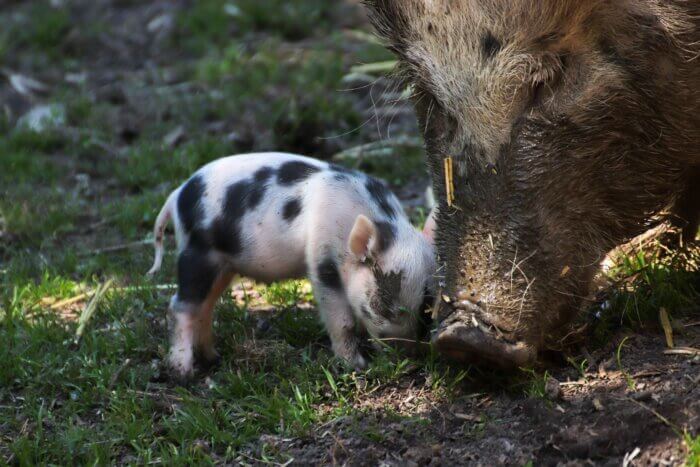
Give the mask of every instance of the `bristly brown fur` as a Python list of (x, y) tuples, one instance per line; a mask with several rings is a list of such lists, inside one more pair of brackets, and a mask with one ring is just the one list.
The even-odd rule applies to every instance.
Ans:
[[(670, 207), (677, 218), (690, 224), (686, 231), (695, 234), (700, 214), (700, 73), (700, 2), (693, 0), (367, 0), (371, 22), (398, 57), (415, 90), (415, 103), (440, 204), (437, 239), (439, 255), (445, 262), (446, 292), (473, 291), (484, 311), (514, 331), (513, 338), (537, 346), (546, 334), (570, 319), (588, 290), (592, 277), (604, 253), (652, 225), (662, 210)], [(454, 157), (455, 208), (446, 207), (442, 168), (445, 156)]]

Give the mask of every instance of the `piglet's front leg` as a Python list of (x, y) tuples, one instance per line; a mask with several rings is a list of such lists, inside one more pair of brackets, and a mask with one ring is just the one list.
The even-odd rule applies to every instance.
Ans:
[(367, 363), (364, 357), (360, 354), (358, 339), (355, 333), (355, 323), (353, 314), (344, 292), (340, 279), (334, 266), (326, 265), (325, 270), (323, 264), (319, 270), (319, 274), (311, 278), (312, 283), (321, 318), (329, 335), (334, 353), (338, 357), (344, 360), (354, 368), (358, 370), (366, 368)]

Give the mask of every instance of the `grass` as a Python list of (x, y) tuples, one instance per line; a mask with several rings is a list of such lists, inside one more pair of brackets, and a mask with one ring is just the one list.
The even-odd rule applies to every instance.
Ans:
[[(40, 281), (17, 287), (2, 301), (0, 336), (3, 342), (0, 356), (6, 364), (0, 371), (0, 394), (2, 418), (7, 421), (0, 432), (6, 442), (0, 453), (21, 464), (122, 461), (145, 462), (153, 459), (234, 460), (239, 448), (262, 433), (271, 432), (288, 436), (305, 434), (310, 427), (336, 417), (355, 413), (353, 402), (367, 392), (389, 383), (409, 370), (407, 361), (379, 355), (374, 366), (363, 375), (364, 390), (358, 389), (357, 374), (342, 372), (327, 348), (318, 344), (318, 336), (300, 337), (296, 323), (276, 319), (272, 335), (297, 335), (296, 340), (250, 340), (250, 317), (245, 307), (227, 300), (219, 308), (219, 346), (224, 352), (224, 368), (186, 389), (159, 382), (159, 360), (163, 357), (165, 332), (161, 314), (167, 297), (147, 286), (106, 292), (80, 343), (73, 345), (79, 310), (50, 310), (50, 305), (95, 287), (97, 282), (79, 283), (57, 276), (45, 275)], [(463, 376), (458, 375), (452, 380), (443, 373), (433, 379), (433, 390), (450, 390)], [(275, 285), (266, 295), (275, 296), (295, 294), (299, 283)]]
[(607, 272), (608, 278), (614, 285), (603, 301), (602, 305), (597, 305), (591, 310), (594, 320), (592, 339), (598, 345), (608, 341), (614, 333), (623, 328), (631, 329), (654, 328), (661, 330), (659, 322), (659, 308), (665, 308), (672, 319), (687, 316), (694, 312), (700, 299), (700, 284), (697, 279), (700, 253), (697, 249), (685, 252), (667, 252), (664, 248), (654, 245), (641, 251), (637, 250), (616, 260), (616, 265)]
[[(272, 131), (272, 142), (276, 148), (313, 154), (323, 152), (324, 138), (343, 134), (359, 126), (362, 122), (348, 95), (339, 91), (343, 86), (341, 82), (346, 68), (342, 56), (337, 49), (330, 51), (317, 48), (306, 49), (290, 55), (276, 40), (269, 40), (253, 52), (248, 52), (238, 43), (200, 59), (196, 76), (200, 80), (222, 86), (226, 95), (226, 105), (220, 109), (255, 107), (267, 115)], [(283, 85), (290, 89), (284, 96), (276, 96), (276, 89)]]
[(331, 28), (330, 20), (335, 9), (339, 7), (337, 3), (324, 0), (307, 0), (296, 2), (289, 2), (282, 0), (270, 0), (263, 3), (253, 0), (241, 0), (235, 3), (222, 0), (204, 0), (178, 15), (178, 43), (182, 43), (192, 50), (200, 52), (212, 44), (222, 45), (232, 38), (250, 35), (257, 32), (264, 32), (288, 40), (297, 41)]
[(0, 15), (0, 20), (4, 26), (0, 36), (0, 63), (9, 62), (20, 49), (29, 50), (33, 53), (54, 61), (61, 59), (67, 51), (63, 50), (63, 43), (70, 30), (71, 22), (67, 7), (63, 6), (55, 8), (49, 6), (47, 2), (35, 2), (24, 12), (25, 14), (16, 19), (10, 19), (7, 14)]
[(629, 336), (625, 336), (622, 340), (618, 346), (615, 354), (618, 367), (621, 372), (625, 378), (628, 388), (631, 392), (635, 390), (636, 384), (634, 380), (628, 372), (624, 368), (622, 364), (621, 357), (621, 353), (625, 343), (628, 340)]
[(566, 359), (572, 366), (572, 367), (576, 369), (582, 379), (585, 380), (589, 367), (589, 363), (587, 359), (582, 357), (577, 358), (575, 357), (567, 356)]
[(685, 465), (689, 467), (696, 467), (700, 466), (700, 436), (693, 436), (688, 433), (684, 433), (684, 441), (688, 454), (687, 459), (686, 457)]
[[(222, 353), (222, 366), (185, 387), (168, 381), (161, 363), (168, 349), (165, 310), (174, 276), (174, 257), (168, 255), (158, 282), (144, 278), (153, 256), (149, 245), (108, 253), (92, 253), (100, 248), (134, 242), (150, 236), (153, 221), (166, 195), (201, 165), (224, 155), (245, 150), (288, 149), (323, 157), (376, 139), (343, 81), (353, 65), (390, 59), (382, 46), (335, 31), (336, 3), (317, 0), (286, 2), (204, 0), (175, 15), (175, 32), (167, 46), (182, 52), (176, 63), (153, 61), (157, 70), (145, 72), (141, 60), (116, 70), (126, 98), (102, 97), (91, 77), (102, 72), (72, 44), (109, 30), (87, 23), (66, 7), (54, 8), (42, 1), (12, 3), (18, 14), (0, 13), (0, 65), (50, 83), (48, 92), (32, 99), (65, 105), (68, 128), (40, 133), (18, 129), (5, 112), (0, 115), (0, 394), (0, 463), (25, 465), (42, 464), (172, 463), (253, 462), (248, 457), (261, 435), (302, 436), (341, 416), (355, 421), (364, 439), (382, 443), (381, 424), (366, 424), (367, 415), (386, 417), (414, 428), (431, 422), (421, 414), (398, 414), (390, 408), (367, 409), (363, 403), (409, 378), (435, 401), (448, 403), (470, 384), (487, 376), (474, 369), (451, 369), (430, 349), (423, 357), (409, 358), (388, 347), (376, 352), (366, 372), (348, 372), (333, 356), (305, 281), (284, 282), (258, 288), (269, 313), (262, 313), (254, 300), (226, 297), (217, 305), (217, 347)], [(610, 273), (615, 278), (631, 277), (610, 298), (610, 309), (602, 317), (601, 336), (608, 337), (622, 325), (632, 327), (655, 322), (659, 306), (665, 306), (674, 318), (696, 302), (698, 290), (686, 269), (661, 257), (632, 256)], [(372, 156), (340, 160), (402, 186), (424, 171), (422, 150), (411, 144), (381, 148)], [(113, 280), (76, 343), (80, 316), (98, 285)], [(271, 445), (258, 444), (257, 459), (286, 462), (286, 457)], [(547, 375), (534, 374), (525, 384), (527, 393), (540, 398)], [(87, 71), (87, 84), (62, 84), (67, 72)], [(179, 125), (186, 135), (177, 144), (165, 145), (163, 137)], [(465, 426), (467, 436), (478, 437), (485, 431), (486, 418)], [(689, 463), (698, 461), (698, 440), (688, 435)], [(180, 74), (187, 87), (169, 84), (162, 69)], [(414, 221), (421, 225), (427, 213), (417, 208)], [(124, 1), (124, 13), (139, 2)], [(578, 370), (585, 373), (585, 362), (576, 362)]]

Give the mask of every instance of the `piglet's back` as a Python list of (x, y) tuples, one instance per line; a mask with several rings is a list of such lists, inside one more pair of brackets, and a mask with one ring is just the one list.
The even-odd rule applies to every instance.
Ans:
[(356, 215), (363, 214), (377, 221), (407, 222), (399, 202), (382, 182), (359, 172), (311, 158), (285, 153), (255, 153), (227, 157), (211, 162), (200, 169), (178, 189), (174, 216), (181, 250), (191, 245), (229, 263), (239, 272), (259, 280), (269, 281), (303, 275), (305, 271), (305, 249), (314, 248), (331, 249), (341, 254)]

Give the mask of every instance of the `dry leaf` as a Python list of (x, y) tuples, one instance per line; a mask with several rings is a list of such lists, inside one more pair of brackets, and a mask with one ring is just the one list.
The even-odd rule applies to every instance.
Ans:
[(661, 307), (659, 310), (659, 315), (660, 321), (664, 331), (666, 340), (667, 347), (672, 348), (674, 347), (673, 338), (673, 332), (670, 320), (667, 312), (665, 308)]
[(595, 409), (595, 410), (599, 411), (603, 411), (604, 409), (604, 407), (600, 400), (598, 398), (594, 398), (592, 402)]
[(36, 92), (44, 92), (48, 89), (46, 85), (32, 78), (16, 73), (9, 73), (8, 78), (11, 85), (17, 92), (25, 96), (29, 96)]
[(663, 354), (672, 355), (700, 355), (700, 349), (689, 347), (676, 347), (678, 348), (673, 348), (665, 350)]
[(461, 420), (477, 422), (481, 420), (481, 418), (477, 416), (455, 412), (454, 415), (456, 418)]

